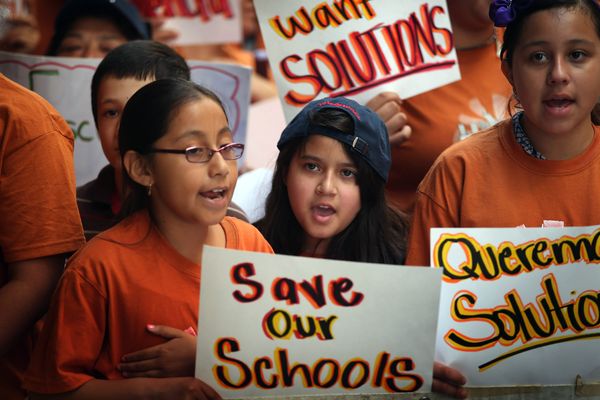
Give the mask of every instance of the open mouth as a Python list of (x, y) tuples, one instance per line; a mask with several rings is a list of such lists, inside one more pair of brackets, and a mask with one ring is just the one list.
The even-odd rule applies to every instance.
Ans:
[(328, 205), (316, 205), (318, 206), (313, 206), (311, 209), (314, 217), (317, 221), (322, 222), (327, 222), (336, 212), (336, 210), (332, 207)]
[(217, 200), (222, 199), (225, 197), (226, 193), (226, 189), (220, 188), (216, 189), (214, 189), (209, 191), (203, 192), (200, 193), (201, 196), (206, 198), (210, 200)]
[(550, 99), (543, 102), (549, 107), (556, 108), (564, 108), (574, 103), (574, 100), (565, 98), (560, 98), (562, 99)]

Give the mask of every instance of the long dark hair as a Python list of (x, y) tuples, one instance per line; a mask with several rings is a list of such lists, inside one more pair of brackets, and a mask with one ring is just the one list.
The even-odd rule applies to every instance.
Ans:
[[(385, 181), (349, 146), (340, 142), (345, 151), (355, 164), (358, 170), (357, 177), (361, 200), (361, 208), (349, 226), (331, 239), (324, 258), (343, 260), (391, 264), (403, 264), (405, 259), (408, 224), (406, 216), (386, 203), (385, 194)], [(274, 172), (271, 191), (266, 200), (266, 215), (255, 224), (278, 254), (297, 255), (301, 253), (306, 234), (295, 217), (290, 204), (286, 183), (286, 178), (294, 155), (303, 148), (309, 136), (287, 142), (280, 151)], [(314, 112), (310, 116), (312, 124), (331, 128), (350, 134), (354, 131), (352, 119), (343, 111), (325, 108)]]
[[(218, 96), (211, 91), (190, 81), (181, 79), (159, 79), (144, 86), (131, 97), (124, 108), (119, 130), (119, 148), (122, 161), (127, 152), (131, 150), (147, 157), (154, 143), (160, 138), (166, 134), (173, 118), (182, 107), (190, 102), (207, 98), (218, 104), (226, 115), (223, 105)], [(123, 168), (123, 177), (125, 198), (119, 218), (123, 218), (137, 211), (148, 207), (149, 203), (147, 193), (147, 188), (139, 184), (129, 177), (125, 168)]]

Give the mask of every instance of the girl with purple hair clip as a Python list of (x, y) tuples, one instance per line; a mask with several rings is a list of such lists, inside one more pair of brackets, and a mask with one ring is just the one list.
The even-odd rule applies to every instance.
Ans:
[(550, 221), (566, 226), (600, 225), (600, 185), (594, 183), (600, 182), (600, 129), (592, 122), (592, 112), (600, 95), (600, 6), (593, 0), (495, 0), (490, 7), (490, 15), (496, 26), (506, 27), (501, 54), (501, 68), (512, 88), (519, 112), (488, 130), (455, 144), (442, 153), (419, 187), (408, 246), (407, 265), (429, 265), (429, 227), (538, 227)]

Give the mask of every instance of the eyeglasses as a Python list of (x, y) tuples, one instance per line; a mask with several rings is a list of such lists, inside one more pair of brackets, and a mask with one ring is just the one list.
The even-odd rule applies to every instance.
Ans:
[(220, 149), (215, 150), (205, 147), (199, 147), (195, 146), (189, 147), (183, 150), (175, 149), (161, 149), (153, 148), (147, 153), (162, 153), (185, 154), (187, 161), (194, 163), (204, 163), (209, 161), (215, 153), (220, 153), (224, 160), (235, 160), (240, 158), (244, 151), (244, 144), (238, 143), (231, 143), (218, 148)]

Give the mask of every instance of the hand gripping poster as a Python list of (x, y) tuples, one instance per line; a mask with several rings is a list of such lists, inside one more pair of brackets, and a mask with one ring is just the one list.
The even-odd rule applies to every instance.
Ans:
[(443, 270), (443, 277), (437, 340), (436, 359), (451, 365), (467, 376), (469, 386), (546, 385), (574, 384), (578, 374), (585, 380), (599, 381), (600, 375), (600, 226), (558, 228), (435, 228), (431, 230), (431, 264)]
[(431, 392), (434, 345), (441, 275), (441, 271), (432, 269), (348, 262), (247, 252), (215, 248), (205, 246), (202, 264), (197, 348), (196, 377), (209, 384), (224, 398), (306, 395)]
[(317, 98), (342, 96), (350, 97), (363, 104), (382, 91), (395, 91), (404, 99), (460, 79), (459, 71), (447, 7), (445, 0), (411, 0), (407, 1), (389, 0), (253, 0), (256, 9), (269, 60), (288, 122), (307, 103)]

